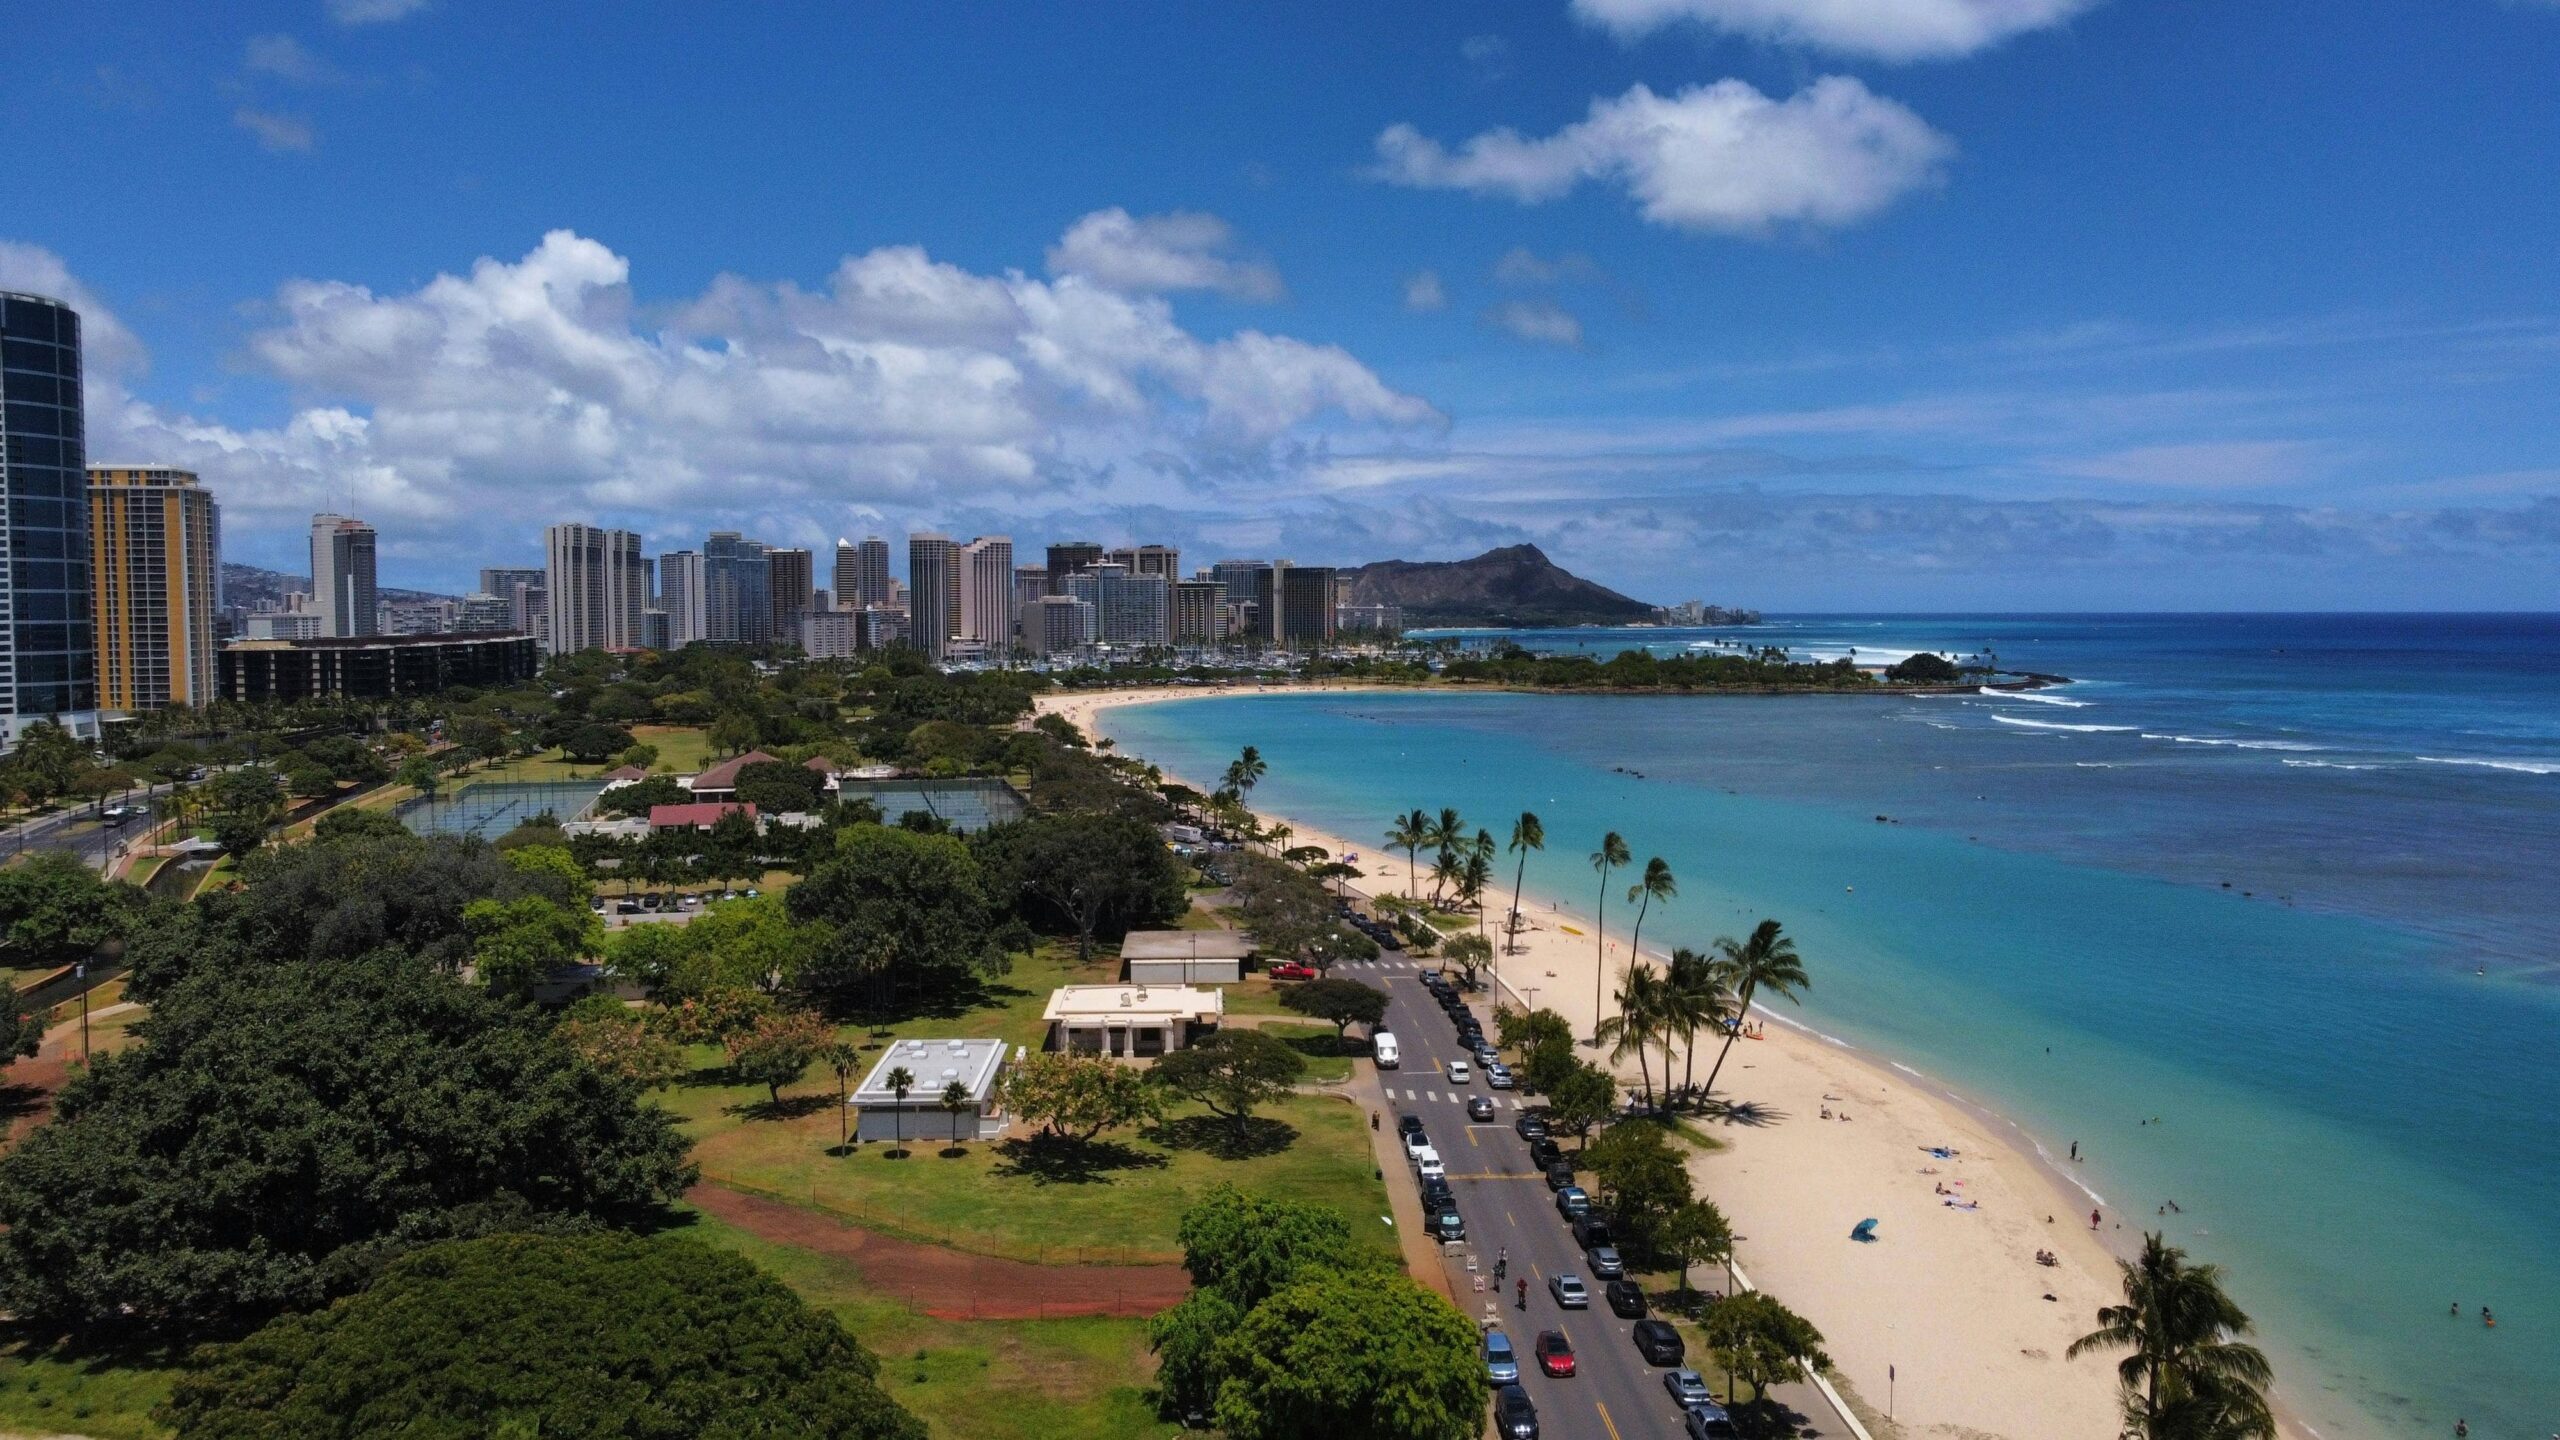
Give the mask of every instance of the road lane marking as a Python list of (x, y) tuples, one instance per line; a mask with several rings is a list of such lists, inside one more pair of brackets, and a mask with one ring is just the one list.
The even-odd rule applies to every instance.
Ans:
[(1604, 1403), (1595, 1401), (1595, 1407), (1612, 1440), (1622, 1440), (1610, 1416)]

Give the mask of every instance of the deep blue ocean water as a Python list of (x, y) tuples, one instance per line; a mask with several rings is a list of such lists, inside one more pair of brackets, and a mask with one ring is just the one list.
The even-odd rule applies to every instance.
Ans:
[(1924, 698), (1311, 694), (1201, 701), (1108, 712), (1105, 729), (1177, 773), (1211, 775), (1248, 742), (1271, 763), (1255, 803), (1373, 843), (1395, 812), (1453, 804), (1500, 836), (1523, 807), (1543, 816), (1551, 847), (1529, 867), (1532, 888), (1588, 912), (1595, 882), (1584, 858), (1607, 828), (1674, 866), (1682, 894), (1647, 927), (1648, 941), (1696, 945), (1774, 914), (1796, 934), (1817, 975), (1801, 1019), (1991, 1103), (2057, 1152), (2076, 1138), (2092, 1158), (2075, 1173), (2120, 1212), (2229, 1267), (2280, 1364), (2286, 1399), (2332, 1438), (2449, 1434), (2458, 1415), (2484, 1440), (2560, 1433), (2560, 701), (2560, 616), (2042, 616), (2038, 617), (1782, 617), (1750, 630), (1525, 633), (1534, 649), (1781, 643), (1804, 655), (1993, 649), (2005, 665), (2075, 677), (2037, 695)]

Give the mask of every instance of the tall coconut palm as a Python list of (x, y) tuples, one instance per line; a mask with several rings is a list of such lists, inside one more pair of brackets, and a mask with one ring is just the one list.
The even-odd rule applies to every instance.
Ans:
[(1515, 873), (1515, 892), (1508, 923), (1506, 948), (1516, 951), (1522, 887), (1524, 883), (1526, 858), (1531, 851), (1542, 851), (1544, 847), (1543, 824), (1534, 812), (1523, 811), (1513, 827), (1508, 849), (1519, 857)]
[(1443, 849), (1436, 856), (1432, 871), (1434, 886), (1433, 908), (1445, 909), (1444, 896), (1453, 889), (1462, 893), (1466, 864), (1456, 851)]
[(1658, 900), (1666, 903), (1677, 896), (1676, 878), (1665, 860), (1657, 856), (1648, 858), (1641, 880), (1626, 892), (1625, 899), (1640, 906), (1631, 937), (1631, 963), (1641, 964), (1640, 939), (1642, 926), (1652, 904)]
[(1613, 831), (1606, 833), (1599, 849), (1590, 855), (1590, 862), (1600, 877), (1600, 886), (1595, 934), (1595, 1032), (1593, 1043), (1598, 1044), (1596, 1028), (1601, 1011), (1605, 970), (1605, 907), (1611, 869), (1631, 863), (1631, 853), (1622, 835)]
[(1615, 998), (1618, 1011), (1599, 1026), (1600, 1042), (1610, 1046), (1610, 1059), (1615, 1062), (1633, 1055), (1639, 1062), (1647, 1109), (1655, 1108), (1649, 1068), (1649, 1046), (1659, 1025), (1662, 980), (1658, 973), (1640, 963), (1623, 968)]
[(1476, 910), (1480, 934), (1484, 931), (1484, 914), (1483, 895), (1494, 879), (1490, 856), (1470, 848), (1464, 859), (1462, 872), (1457, 883), (1463, 900)]
[(882, 1082), (893, 1092), (896, 1103), (893, 1107), (893, 1150), (902, 1151), (904, 1102), (916, 1083), (914, 1075), (903, 1065), (892, 1069)]
[(1794, 1001), (1800, 989), (1809, 988), (1809, 978), (1791, 940), (1783, 936), (1780, 922), (1764, 918), (1746, 941), (1738, 943), (1729, 937), (1716, 940), (1722, 983), (1735, 994), (1735, 1028), (1729, 1032), (1706, 1085), (1710, 1093), (1757, 993), (1763, 989)]
[[(1692, 1088), (1697, 1031), (1704, 1029), (1725, 1029), (1729, 1040), (1734, 1016), (1734, 997), (1726, 987), (1720, 962), (1714, 958), (1683, 947), (1674, 950), (1666, 975), (1665, 1018), (1679, 1030), (1683, 1048), (1683, 1080), (1679, 1093), (1686, 1096)], [(1666, 1045), (1666, 1089), (1670, 1089), (1668, 1078), (1668, 1051)]]
[(1237, 760), (1231, 763), (1224, 775), (1225, 784), (1236, 792), (1240, 798), (1248, 797), (1258, 783), (1267, 773), (1268, 767), (1255, 746), (1244, 746)]
[(1424, 844), (1436, 850), (1434, 905), (1436, 909), (1442, 898), (1442, 877), (1456, 874), (1456, 862), (1461, 859), (1465, 843), (1465, 823), (1457, 809), (1444, 807), (1435, 820), (1426, 820)]
[(1429, 822), (1424, 812), (1417, 809), (1397, 818), (1386, 834), (1385, 839), (1390, 848), (1402, 848), (1408, 853), (1408, 873), (1409, 899), (1419, 899), (1416, 884), (1418, 876), (1418, 850), (1426, 842)]
[(2069, 1357), (2102, 1350), (2128, 1349), (2118, 1368), (2127, 1435), (2139, 1440), (2272, 1440), (2277, 1433), (2263, 1390), (2272, 1380), (2272, 1369), (2260, 1350), (2236, 1338), (2251, 1332), (2250, 1318), (2222, 1291), (2220, 1266), (2187, 1263), (2184, 1252), (2149, 1233), (2137, 1261), (2119, 1263), (2125, 1303), (2099, 1309), (2098, 1328), (2071, 1344)]

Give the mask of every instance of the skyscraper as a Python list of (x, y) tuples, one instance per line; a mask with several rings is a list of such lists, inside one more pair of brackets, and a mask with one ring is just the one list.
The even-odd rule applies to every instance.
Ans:
[(1075, 541), (1049, 545), (1046, 551), (1046, 565), (1054, 593), (1063, 593), (1062, 584), (1067, 576), (1085, 569), (1103, 560), (1103, 547), (1096, 542)]
[(1208, 645), (1224, 639), (1223, 589), (1215, 580), (1183, 580), (1174, 582), (1172, 589), (1171, 640), (1178, 645)]
[(1249, 559), (1226, 559), (1215, 562), (1209, 572), (1224, 588), (1224, 598), (1230, 606), (1236, 606), (1256, 600), (1260, 574), (1270, 569), (1269, 562)]
[(1328, 566), (1283, 565), (1278, 571), (1276, 590), (1277, 603), (1272, 614), (1276, 624), (1265, 622), (1269, 638), (1283, 645), (1316, 645), (1332, 640), (1336, 633), (1338, 570)]
[(894, 596), (890, 549), (887, 540), (875, 535), (864, 538), (856, 553), (851, 590), (846, 589), (846, 576), (840, 573), (837, 579), (837, 594), (840, 607), (851, 609), (892, 604)]
[(662, 553), (658, 563), (659, 606), (668, 616), (668, 645), (676, 649), (708, 639), (704, 559), (700, 552), (687, 550)]
[(960, 619), (960, 548), (946, 535), (922, 532), (909, 534), (910, 639), (913, 646), (928, 658), (939, 661), (947, 654), (949, 641), (957, 632)]
[(1133, 575), (1160, 575), (1170, 582), (1181, 579), (1179, 550), (1174, 547), (1151, 544), (1117, 548), (1109, 551), (1101, 558), (1122, 565)]
[(1030, 606), (1051, 593), (1048, 574), (1045, 567), (1017, 565), (1014, 571), (1014, 583), (1017, 619), (1026, 614)]
[(958, 633), (983, 645), (999, 656), (1010, 653), (1015, 641), (1016, 608), (1012, 541), (1006, 536), (977, 537), (961, 549), (961, 618)]
[(572, 523), (550, 526), (546, 532), (548, 628), (547, 654), (567, 654), (590, 649), (631, 649), (641, 645), (641, 611), (647, 607), (649, 579), (638, 533)]
[(323, 637), (348, 637), (378, 633), (376, 580), (377, 534), (373, 527), (358, 519), (326, 513), (314, 516), (311, 528), (311, 556), (314, 604), (320, 615)]
[(512, 598), (518, 584), (526, 584), (539, 588), (547, 583), (547, 573), (544, 569), (529, 567), (484, 567), (479, 572), (481, 592), (503, 598)]
[(811, 609), (815, 583), (813, 554), (809, 549), (775, 548), (767, 552), (771, 612), (776, 633), (787, 637), (795, 636), (799, 619)]
[(1171, 641), (1169, 585), (1162, 575), (1134, 576), (1115, 563), (1101, 562), (1067, 578), (1060, 591), (1093, 606), (1095, 639), (1110, 644), (1161, 645)]
[(111, 710), (137, 711), (201, 705), (215, 697), (213, 617), (220, 604), (218, 508), (193, 473), (176, 469), (100, 467), (88, 471), (94, 618), (100, 705)]
[(775, 637), (767, 546), (733, 532), (714, 532), (708, 537), (703, 552), (706, 639), (714, 643), (761, 645)]

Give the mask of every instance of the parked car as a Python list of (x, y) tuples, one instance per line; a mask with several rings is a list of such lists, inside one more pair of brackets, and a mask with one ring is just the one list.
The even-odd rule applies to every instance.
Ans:
[(1559, 1165), (1563, 1165), (1568, 1180), (1573, 1172), (1571, 1165), (1564, 1165), (1564, 1158), (1559, 1145), (1553, 1139), (1542, 1136), (1530, 1142), (1529, 1151), (1532, 1162), (1543, 1172), (1550, 1172)]
[(1497, 1060), (1489, 1063), (1485, 1066), (1487, 1083), (1493, 1088), (1503, 1090), (1513, 1089), (1517, 1083), (1514, 1072), (1506, 1065)]
[(1477, 1122), (1492, 1122), (1496, 1117), (1495, 1103), (1490, 1097), (1479, 1095), (1470, 1097), (1467, 1103), (1467, 1112), (1470, 1120)]
[(1586, 1249), (1613, 1244), (1614, 1237), (1605, 1215), (1595, 1210), (1589, 1210), (1571, 1217), (1571, 1229), (1576, 1245)]
[(1424, 1131), (1424, 1123), (1420, 1117), (1407, 1113), (1400, 1113), (1397, 1122), (1397, 1132), (1400, 1138), (1408, 1138), (1422, 1135)]
[(1430, 1142), (1419, 1120), (1412, 1117), (1406, 1117), (1413, 1120), (1410, 1128), (1402, 1128), (1402, 1137), (1409, 1161), (1417, 1152), (1430, 1146)]
[(1585, 1253), (1587, 1262), (1595, 1274), (1603, 1279), (1616, 1279), (1624, 1276), (1623, 1259), (1613, 1245), (1599, 1245), (1588, 1248)]
[(1479, 1043), (1469, 1047), (1479, 1066), (1489, 1068), (1500, 1063), (1498, 1051), (1489, 1043)]
[(1569, 1220), (1579, 1217), (1589, 1211), (1592, 1203), (1588, 1194), (1578, 1185), (1568, 1184), (1556, 1189), (1555, 1202), (1559, 1213)]
[(615, 908), (618, 914), (635, 915), (641, 913), (641, 906), (637, 901), (630, 899), (625, 899), (618, 902)]
[(1684, 1414), (1684, 1432), (1689, 1440), (1738, 1440), (1739, 1432), (1733, 1424), (1728, 1414), (1722, 1407), (1709, 1403), (1689, 1408)]
[(1445, 1073), (1447, 1082), (1454, 1086), (1470, 1084), (1471, 1079), (1471, 1067), (1467, 1061), (1459, 1060), (1450, 1060), (1447, 1065)]
[(1268, 973), (1272, 980), (1300, 981), (1317, 979), (1317, 972), (1311, 967), (1300, 963), (1288, 962), (1271, 967)]
[(1514, 1349), (1506, 1334), (1498, 1329), (1487, 1331), (1483, 1343), (1483, 1355), (1489, 1383), (1499, 1386), (1513, 1384), (1519, 1379), (1519, 1369)]
[(1693, 1369), (1675, 1368), (1663, 1374), (1663, 1384), (1676, 1406), (1685, 1410), (1701, 1405), (1713, 1405), (1713, 1394), (1702, 1375)]
[(1497, 1393), (1494, 1406), (1497, 1432), (1505, 1440), (1538, 1440), (1541, 1434), (1535, 1407), (1525, 1390), (1517, 1383), (1503, 1385)]
[(1391, 1032), (1379, 1031), (1372, 1036), (1373, 1058), (1379, 1069), (1400, 1069), (1400, 1044)]
[(1621, 1318), (1636, 1319), (1646, 1316), (1648, 1306), (1641, 1288), (1633, 1281), (1621, 1278), (1609, 1282), (1603, 1289), (1610, 1310)]
[(1550, 1378), (1569, 1378), (1576, 1374), (1577, 1364), (1568, 1338), (1561, 1330), (1547, 1330), (1539, 1332), (1534, 1344), (1534, 1351), (1541, 1371)]
[(1413, 1152), (1412, 1162), (1418, 1177), (1422, 1179), (1445, 1178), (1445, 1168), (1435, 1149), (1426, 1145)]
[(1679, 1366), (1685, 1357), (1685, 1346), (1676, 1329), (1668, 1322), (1658, 1318), (1647, 1318), (1635, 1322), (1632, 1335), (1635, 1346), (1648, 1363), (1658, 1366)]
[(1534, 1142), (1548, 1137), (1550, 1132), (1547, 1120), (1540, 1114), (1524, 1112), (1515, 1120), (1515, 1131), (1522, 1139)]
[(1569, 1274), (1559, 1274), (1549, 1278), (1548, 1287), (1554, 1300), (1563, 1309), (1588, 1309), (1589, 1293), (1586, 1283), (1579, 1277)]
[(1454, 1204), (1454, 1194), (1446, 1178), (1442, 1177), (1421, 1182), (1420, 1190), (1421, 1202), (1426, 1213), (1431, 1213)]
[(1466, 1240), (1466, 1232), (1462, 1216), (1452, 1204), (1438, 1210), (1430, 1215), (1426, 1229), (1435, 1240), (1445, 1243)]

